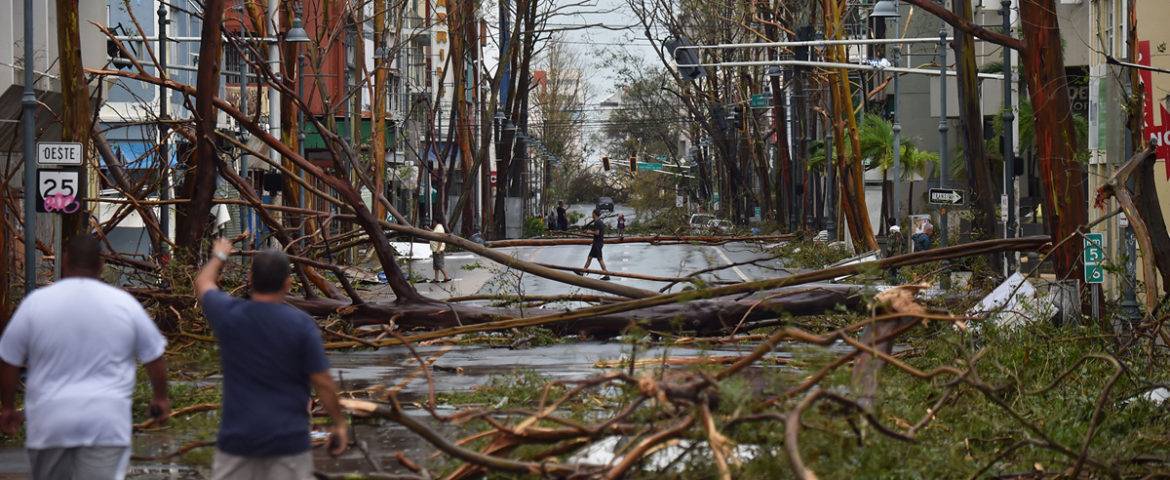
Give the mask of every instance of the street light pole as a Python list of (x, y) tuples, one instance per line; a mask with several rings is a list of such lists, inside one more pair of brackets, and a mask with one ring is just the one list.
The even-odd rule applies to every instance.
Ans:
[[(278, 36), (279, 24), (278, 16), (280, 0), (269, 0), (267, 7), (268, 22), (270, 26), (270, 36), (273, 40), (268, 43), (268, 56), (269, 70), (275, 83), (281, 83), (281, 75), (279, 45), (275, 40)], [(269, 133), (276, 139), (281, 139), (281, 107), (278, 89), (270, 86), (268, 90), (269, 110)], [(274, 148), (269, 148), (269, 158), (274, 162), (281, 162), (280, 153)]]
[(35, 132), (37, 101), (34, 89), (33, 18), (33, 0), (23, 0), (24, 82), (22, 97), (23, 148), (24, 188), (24, 222), (25, 294), (31, 293), (36, 287), (36, 223), (35, 194), (36, 188)]
[[(169, 198), (170, 159), (168, 146), (169, 126), (169, 98), (166, 86), (160, 85), (158, 89), (159, 115), (158, 129), (159, 135), (158, 149), (160, 153), (161, 184), (159, 188), (159, 198), (163, 201), (159, 208), (159, 224), (164, 240), (159, 246), (164, 254), (169, 247), (168, 240), (170, 236), (170, 220), (169, 211), (170, 207), (166, 202)], [(167, 5), (161, 1), (157, 11), (158, 21), (158, 54), (160, 69), (159, 78), (166, 79), (168, 63), (167, 30), (169, 23), (167, 16)]]
[[(1011, 238), (1015, 236), (1016, 220), (1014, 135), (1013, 126), (1015, 118), (1012, 102), (1012, 76), (1011, 49), (1003, 46), (1003, 72), (1004, 76), (1003, 91), (1003, 127), (1002, 147), (1004, 162), (1004, 190), (1006, 198), (1006, 221), (1004, 227), (1004, 238)], [(1001, 0), (1001, 10), (1003, 34), (1011, 35), (1011, 23), (1010, 12), (1011, 0)], [(1004, 264), (1008, 274), (1015, 269), (1015, 253), (1006, 252)]]
[[(893, 72), (893, 101), (892, 124), (893, 141), (892, 164), (893, 182), (890, 203), (892, 215), (896, 223), (900, 217), (900, 204), (902, 186), (901, 181), (902, 174), (901, 161), (901, 139), (902, 127), (900, 123), (900, 73)], [(870, 16), (883, 21), (891, 18), (894, 22), (894, 39), (900, 39), (900, 3), (896, 0), (886, 0), (876, 4)], [(900, 67), (901, 43), (891, 43), (893, 62), (894, 67)]]
[(836, 164), (834, 156), (834, 129), (832, 125), (827, 122), (825, 146), (826, 158), (825, 164), (827, 172), (826, 219), (826, 230), (828, 234), (828, 242), (833, 242), (837, 240), (837, 193)]
[[(946, 188), (946, 177), (949, 170), (949, 157), (948, 132), (949, 128), (947, 108), (947, 52), (946, 48), (947, 38), (945, 25), (939, 31), (939, 54), (940, 115), (938, 130), (940, 134), (940, 157), (939, 188)], [(944, 204), (939, 210), (940, 214), (940, 246), (945, 248), (948, 244), (948, 215), (947, 208)], [(944, 269), (940, 283), (941, 288), (946, 289), (950, 287), (950, 272)]]
[[(946, 67), (947, 54), (946, 49), (947, 37), (945, 27), (941, 27), (939, 34), (939, 49), (938, 58), (940, 74), (939, 79), (939, 87), (940, 117), (938, 127), (940, 135), (940, 157), (939, 188), (946, 188), (946, 178), (949, 167), (949, 155), (948, 134), (949, 128), (947, 106), (947, 82)], [(944, 247), (948, 245), (948, 222), (946, 206), (939, 208), (940, 214), (940, 246)]]

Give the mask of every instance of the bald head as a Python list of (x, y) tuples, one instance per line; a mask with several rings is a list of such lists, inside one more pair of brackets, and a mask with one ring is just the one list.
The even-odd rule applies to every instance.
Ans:
[(104, 263), (101, 253), (102, 249), (100, 241), (95, 235), (87, 234), (74, 237), (65, 247), (63, 252), (62, 275), (67, 276), (99, 277), (101, 273)]

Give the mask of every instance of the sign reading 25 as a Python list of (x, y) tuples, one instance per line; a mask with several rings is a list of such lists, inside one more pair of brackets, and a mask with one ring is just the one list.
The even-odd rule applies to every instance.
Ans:
[(83, 187), (82, 177), (80, 169), (40, 169), (37, 173), (38, 191), (37, 212), (67, 214), (74, 213), (80, 210)]

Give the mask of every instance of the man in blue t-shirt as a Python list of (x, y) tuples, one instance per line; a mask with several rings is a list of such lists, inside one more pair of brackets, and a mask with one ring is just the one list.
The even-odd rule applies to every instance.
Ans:
[(253, 257), (250, 273), (251, 293), (249, 300), (234, 298), (218, 289), (217, 280), (232, 248), (231, 242), (221, 238), (213, 246), (212, 257), (195, 279), (196, 293), (218, 341), (224, 379), (221, 422), (212, 472), (213, 480), (256, 479), (311, 479), (313, 470), (309, 430), (310, 385), (316, 390), (321, 403), (332, 419), (330, 453), (339, 456), (348, 446), (347, 422), (342, 414), (317, 325), (306, 313), (284, 303), (291, 284), (289, 260), (285, 254), (276, 250), (262, 251)]

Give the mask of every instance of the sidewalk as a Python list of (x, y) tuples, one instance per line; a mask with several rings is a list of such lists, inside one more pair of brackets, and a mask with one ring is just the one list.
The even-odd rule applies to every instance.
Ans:
[[(412, 280), (414, 286), (421, 295), (440, 300), (456, 296), (462, 296), (475, 294), (496, 275), (490, 269), (500, 267), (500, 265), (469, 252), (453, 252), (446, 255), (446, 269), (453, 281), (445, 283), (430, 283), (434, 274), (431, 260), (413, 260), (401, 266), (403, 273)], [(376, 284), (362, 283), (356, 285), (363, 298), (372, 301), (392, 301), (395, 296), (387, 284)], [(467, 269), (463, 267), (477, 264), (479, 267)]]

